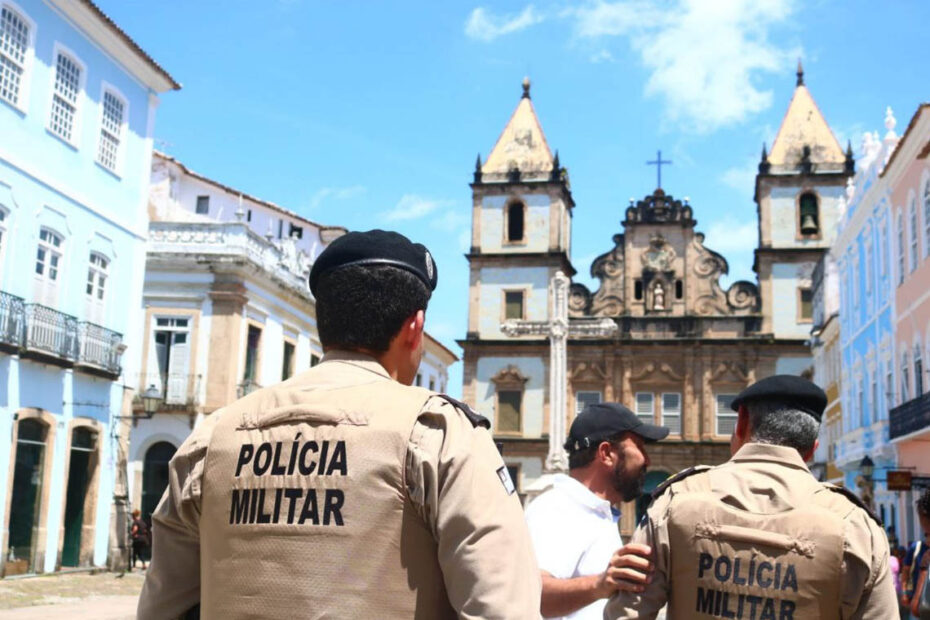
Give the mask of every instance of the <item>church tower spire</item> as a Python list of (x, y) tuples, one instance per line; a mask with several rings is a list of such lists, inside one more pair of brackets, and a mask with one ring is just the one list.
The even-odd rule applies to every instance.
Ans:
[[(804, 66), (798, 60), (795, 89), (771, 149), (767, 153), (764, 146), (756, 180), (755, 197), (758, 212), (759, 240), (754, 266), (759, 278), (763, 315), (762, 331), (780, 339), (804, 341), (810, 337), (812, 304), (811, 275), (815, 266), (834, 240), (840, 209), (839, 200), (847, 179), (855, 171), (851, 149), (844, 152), (806, 86)], [(790, 363), (804, 363), (802, 359)]]

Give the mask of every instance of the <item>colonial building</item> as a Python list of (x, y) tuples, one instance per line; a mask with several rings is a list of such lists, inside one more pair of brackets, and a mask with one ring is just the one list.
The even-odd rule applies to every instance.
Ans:
[(837, 444), (843, 433), (840, 327), (839, 315), (840, 293), (838, 267), (832, 254), (828, 250), (817, 264), (812, 275), (813, 305), (813, 323), (810, 342), (813, 359), (813, 381), (826, 390), (827, 404), (821, 426), (819, 442), (811, 469), (815, 476), (825, 481), (840, 485), (844, 484), (843, 473), (836, 465), (836, 454)]
[[(871, 503), (887, 525), (894, 525), (900, 533), (898, 495), (886, 487), (887, 471), (896, 467), (897, 457), (895, 447), (889, 440), (888, 414), (895, 401), (895, 377), (900, 376), (895, 368), (894, 323), (895, 280), (903, 275), (902, 266), (893, 262), (895, 248), (903, 247), (897, 240), (888, 197), (888, 183), (880, 174), (897, 146), (896, 122), (889, 107), (885, 119), (886, 134), (883, 138), (868, 132), (864, 136), (858, 171), (849, 179), (837, 236), (830, 252), (837, 262), (840, 287), (840, 320), (842, 433), (835, 445), (835, 464), (842, 472), (844, 486), (860, 494), (866, 502)], [(867, 476), (862, 466), (870, 461), (874, 464), (874, 475)]]
[(60, 568), (106, 564), (110, 542), (111, 558), (118, 562), (125, 530), (125, 485), (118, 468), (137, 373), (132, 358), (140, 349), (138, 315), (131, 311), (141, 297), (147, 222), (146, 207), (155, 115), (159, 94), (181, 87), (90, 0), (0, 0), (0, 379), (0, 521), (0, 575), (49, 572)]
[[(647, 490), (675, 471), (699, 463), (717, 464), (729, 457), (729, 439), (736, 417), (729, 405), (736, 393), (753, 381), (775, 373), (800, 373), (810, 367), (810, 271), (828, 244), (847, 171), (851, 166), (817, 111), (799, 73), (799, 83), (771, 154), (764, 154), (757, 182), (760, 246), (755, 263), (761, 285), (739, 280), (724, 290), (719, 279), (729, 271), (726, 258), (706, 247), (695, 216), (699, 208), (658, 189), (624, 209), (623, 230), (603, 241), (606, 250), (589, 268), (600, 285), (594, 292), (578, 282), (570, 286), (565, 398), (552, 393), (547, 380), (553, 371), (549, 341), (533, 334), (508, 336), (501, 326), (506, 321), (546, 322), (553, 316), (548, 283), (560, 271), (573, 276), (571, 224), (575, 206), (567, 172), (549, 146), (531, 101), (528, 81), (516, 109), (484, 163), (479, 157), (471, 186), (473, 199), (468, 331), (461, 343), (464, 348), (464, 398), (492, 420), (494, 431), (520, 490), (529, 490), (545, 471), (551, 416), (563, 416), (566, 426), (584, 404), (604, 400), (622, 402), (645, 420), (670, 427), (670, 439), (651, 447)], [(627, 507), (620, 527), (625, 534), (632, 531), (637, 510)], [(604, 318), (614, 329), (579, 330), (574, 326)], [(550, 403), (561, 401), (566, 405), (555, 411)]]
[[(894, 152), (880, 175), (891, 205), (891, 219), (895, 228), (897, 277), (895, 281), (895, 315), (892, 340), (895, 352), (893, 366), (899, 370), (897, 405), (889, 412), (888, 437), (897, 450), (897, 468), (911, 471), (915, 476), (930, 477), (930, 378), (927, 359), (930, 354), (930, 297), (927, 292), (930, 281), (930, 131), (930, 104), (924, 103), (917, 109)], [(901, 516), (895, 524), (900, 540), (914, 540), (920, 537), (920, 528), (915, 509), (915, 501), (920, 488), (898, 494), (898, 512)]]
[[(315, 303), (306, 283), (311, 265), (326, 245), (346, 232), (345, 228), (320, 225), (276, 204), (257, 198), (197, 173), (171, 157), (156, 152), (153, 162), (149, 206), (150, 217), (142, 306), (142, 345), (135, 354), (139, 356), (139, 385), (156, 393), (159, 405), (146, 413), (144, 399), (137, 398), (129, 454), (131, 501), (148, 519), (166, 487), (168, 461), (200, 419), (253, 390), (277, 383), (318, 363), (323, 354), (316, 330)], [(415, 381), (426, 387), (442, 391), (448, 383), (448, 366), (457, 361), (456, 355), (427, 334), (423, 363)]]

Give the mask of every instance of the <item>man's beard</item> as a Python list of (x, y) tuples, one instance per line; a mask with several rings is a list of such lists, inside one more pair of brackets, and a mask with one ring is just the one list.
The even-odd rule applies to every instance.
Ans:
[(624, 502), (628, 502), (639, 498), (642, 493), (645, 484), (646, 466), (642, 466), (638, 472), (629, 471), (622, 460), (614, 466), (612, 478), (612, 486), (621, 496)]

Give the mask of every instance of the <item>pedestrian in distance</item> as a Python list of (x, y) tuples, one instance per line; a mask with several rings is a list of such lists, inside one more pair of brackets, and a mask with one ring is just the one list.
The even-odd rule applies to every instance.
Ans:
[(654, 618), (667, 602), (669, 620), (723, 617), (785, 620), (801, 618), (887, 620), (896, 617), (898, 607), (889, 566), (888, 540), (879, 520), (848, 490), (818, 482), (804, 463), (813, 456), (826, 399), (824, 392), (812, 383), (796, 376), (778, 375), (761, 380), (742, 391), (731, 405), (739, 413), (731, 441), (731, 459), (720, 466), (691, 468), (667, 480), (653, 493), (653, 501), (631, 539), (653, 547), (654, 575), (642, 592), (619, 591), (607, 604), (603, 618)]
[[(910, 613), (921, 620), (930, 620), (930, 585), (928, 585), (928, 567), (930, 567), (930, 553), (923, 553), (915, 569), (915, 581), (916, 585), (910, 600)], [(921, 528), (924, 533), (925, 537), (930, 537), (930, 489), (925, 489), (918, 500), (916, 506)]]
[(131, 512), (132, 522), (130, 526), (131, 554), (131, 559), (130, 570), (136, 567), (137, 560), (141, 560), (142, 570), (146, 570), (145, 555), (150, 545), (150, 530), (148, 524), (142, 519), (140, 510), (136, 509)]
[(153, 516), (153, 557), (139, 602), (138, 619), (174, 618), (199, 604), (202, 616), (210, 618), (321, 618), (436, 619), (451, 618), (526, 619), (539, 617), (540, 579), (518, 496), (488, 430), (489, 421), (450, 397), (413, 385), (423, 351), (425, 311), (437, 281), (437, 268), (426, 248), (393, 231), (350, 232), (331, 243), (318, 257), (308, 277), (324, 356), (321, 363), (279, 384), (256, 391), (209, 416), (181, 446), (169, 465), (169, 485)]
[(569, 473), (554, 475), (552, 487), (541, 494), (526, 507), (526, 518), (541, 572), (542, 584), (541, 614), (547, 618), (559, 617), (574, 620), (601, 619), (607, 598), (622, 588), (641, 589), (641, 585), (631, 580), (646, 581), (638, 571), (629, 571), (628, 567), (638, 568), (648, 574), (649, 560), (635, 554), (649, 556), (650, 549), (642, 545), (623, 545), (618, 531), (619, 503), (640, 498), (649, 462), (646, 444), (664, 439), (670, 433), (667, 428), (644, 423), (626, 407), (617, 403), (600, 403), (587, 406), (573, 421), (565, 446), (569, 454)]
[[(930, 555), (930, 529), (926, 528), (922, 528), (923, 532), (923, 536), (914, 541), (909, 545), (904, 559), (902, 573), (902, 586), (904, 590), (904, 594), (902, 597), (902, 603), (906, 608), (910, 609), (912, 600), (914, 598), (920, 572), (920, 567), (924, 557)], [(918, 508), (921, 502), (918, 499)]]

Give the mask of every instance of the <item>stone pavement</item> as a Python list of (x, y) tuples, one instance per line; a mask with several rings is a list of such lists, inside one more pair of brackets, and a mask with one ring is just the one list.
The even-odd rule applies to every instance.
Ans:
[(0, 580), (0, 620), (40, 620), (62, 618), (73, 620), (130, 620), (135, 618), (136, 604), (143, 580), (143, 574), (137, 570), (120, 577), (115, 573), (76, 573)]

